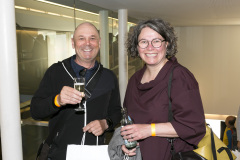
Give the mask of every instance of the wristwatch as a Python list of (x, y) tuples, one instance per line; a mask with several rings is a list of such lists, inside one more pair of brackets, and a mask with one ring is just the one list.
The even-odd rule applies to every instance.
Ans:
[(113, 125), (113, 123), (111, 119), (107, 118), (106, 119), (106, 120), (108, 127), (106, 130), (107, 131), (111, 130)]

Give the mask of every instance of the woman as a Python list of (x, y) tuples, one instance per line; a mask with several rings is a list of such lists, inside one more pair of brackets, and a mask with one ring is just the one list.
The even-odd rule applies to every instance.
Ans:
[[(134, 27), (133, 31), (129, 37), (127, 43), (127, 49), (130, 55), (134, 57), (140, 57), (145, 63), (144, 67), (133, 75), (129, 81), (125, 97), (124, 104), (130, 116), (134, 121), (135, 124), (126, 126), (121, 129), (121, 134), (123, 138), (132, 141), (138, 140), (143, 160), (167, 160), (171, 159), (171, 152), (170, 154), (171, 145), (168, 141), (167, 137), (177, 137), (174, 142), (175, 152), (193, 150), (194, 148), (205, 135), (205, 121), (204, 112), (201, 100), (198, 84), (193, 75), (189, 70), (179, 64), (175, 56), (177, 52), (177, 39), (174, 33), (174, 28), (170, 26), (170, 24), (160, 19), (153, 19), (149, 20), (143, 21)], [(171, 91), (172, 109), (174, 119), (170, 122), (168, 122), (168, 107), (169, 109), (168, 86), (169, 76), (174, 66), (176, 68), (173, 70), (172, 87)], [(136, 155), (135, 150), (128, 150), (123, 144), (122, 150), (130, 156)]]

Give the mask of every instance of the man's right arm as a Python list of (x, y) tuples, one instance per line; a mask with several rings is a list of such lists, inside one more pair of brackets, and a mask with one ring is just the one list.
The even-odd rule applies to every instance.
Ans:
[(80, 103), (82, 99), (85, 95), (71, 87), (67, 86), (60, 86), (65, 83), (60, 82), (62, 83), (57, 82), (59, 78), (56, 78), (57, 70), (54, 69), (54, 67), (50, 67), (46, 72), (42, 80), (38, 89), (32, 99), (30, 109), (31, 107), (31, 114), (33, 118), (37, 120), (46, 118), (51, 116), (58, 112), (61, 108), (62, 106), (66, 106), (68, 104), (74, 105)]
[(32, 98), (30, 107), (31, 115), (34, 119), (39, 120), (46, 118), (58, 112), (60, 108), (57, 107), (54, 103), (54, 99), (57, 94), (60, 91), (54, 90), (53, 85), (51, 81), (51, 66), (46, 72), (42, 80), (41, 81), (38, 89)]

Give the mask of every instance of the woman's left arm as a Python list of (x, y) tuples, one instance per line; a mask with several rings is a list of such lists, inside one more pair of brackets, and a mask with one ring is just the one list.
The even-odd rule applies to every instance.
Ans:
[(173, 73), (172, 88), (171, 96), (172, 100), (172, 109), (174, 117), (174, 118), (171, 122), (172, 125), (179, 137), (190, 144), (197, 145), (199, 142), (204, 136), (206, 132), (206, 127), (204, 111), (202, 102), (199, 89), (198, 83), (195, 78), (193, 74), (187, 69), (183, 67), (176, 67)]
[(170, 122), (166, 122), (166, 123), (146, 124), (135, 124), (129, 125), (122, 127), (121, 131), (121, 135), (122, 135), (124, 139), (129, 139), (127, 140), (132, 141), (144, 139), (148, 137), (154, 136), (165, 137), (178, 137), (178, 136), (175, 130)]

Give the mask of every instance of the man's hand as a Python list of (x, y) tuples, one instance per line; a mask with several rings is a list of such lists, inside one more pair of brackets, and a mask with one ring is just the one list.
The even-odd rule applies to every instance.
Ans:
[(83, 97), (85, 96), (84, 93), (80, 92), (73, 88), (72, 87), (64, 86), (61, 91), (57, 99), (58, 104), (62, 105), (60, 106), (65, 106), (67, 104), (77, 104), (81, 102), (82, 98)]
[(95, 136), (99, 136), (103, 134), (104, 132), (108, 127), (106, 120), (107, 119), (102, 119), (104, 120), (95, 120), (86, 125), (83, 129), (83, 132), (87, 132), (88, 131), (90, 133), (94, 134)]

